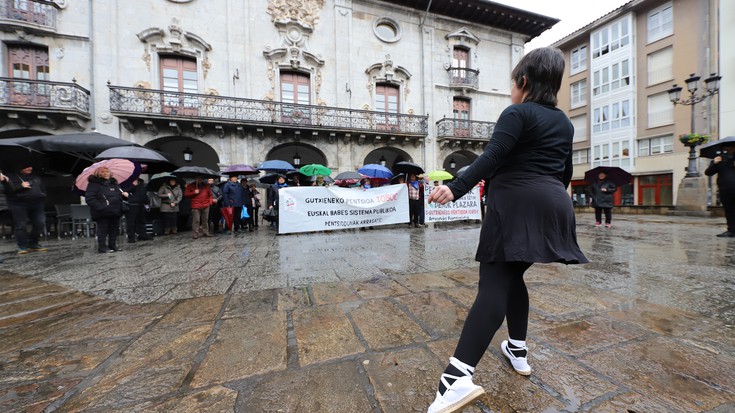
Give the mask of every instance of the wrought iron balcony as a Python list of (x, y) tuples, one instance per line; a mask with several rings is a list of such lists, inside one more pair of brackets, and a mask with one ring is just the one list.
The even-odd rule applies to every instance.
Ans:
[(177, 119), (201, 122), (226, 123), (244, 125), (286, 127), (284, 128), (355, 132), (369, 132), (401, 136), (426, 136), (428, 132), (428, 117), (415, 115), (398, 114), (322, 106), (302, 105), (272, 101), (210, 95), (173, 92), (141, 88), (120, 87), (110, 85), (110, 108), (112, 113), (119, 117), (160, 118), (173, 120)]
[(51, 113), (57, 112), (62, 113), (71, 113), (83, 116), (88, 119), (90, 115), (90, 92), (75, 83), (67, 83), (37, 80), (5, 78), (0, 78), (0, 109), (6, 109)]
[(491, 138), (496, 122), (489, 122), (470, 120), (466, 120), (450, 118), (444, 118), (436, 122), (437, 128), (437, 139), (449, 139), (472, 140), (486, 141)]
[(468, 68), (451, 67), (448, 69), (449, 77), (449, 85), (454, 88), (471, 89), (475, 90), (479, 89), (479, 70), (470, 69)]
[(56, 18), (58, 5), (51, 1), (37, 0), (0, 0), (0, 28), (7, 28), (11, 30), (20, 27), (27, 29), (37, 29), (56, 31)]

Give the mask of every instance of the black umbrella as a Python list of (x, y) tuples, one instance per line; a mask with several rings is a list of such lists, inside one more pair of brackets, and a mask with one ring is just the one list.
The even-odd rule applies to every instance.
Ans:
[(393, 168), (392, 167), (393, 172), (404, 173), (408, 175), (412, 174), (419, 175), (425, 173), (424, 169), (416, 163), (405, 161), (399, 162), (395, 164)]
[(222, 175), (218, 172), (205, 167), (193, 166), (184, 166), (170, 172), (178, 177), (191, 178), (201, 177), (204, 178), (218, 178)]
[(0, 139), (0, 170), (7, 172), (5, 173), (18, 171), (21, 168), (29, 165), (34, 167), (39, 174), (45, 165), (44, 154), (30, 148), (13, 143), (5, 142)]
[(735, 136), (731, 136), (723, 138), (717, 141), (711, 142), (700, 147), (700, 157), (703, 157), (712, 159), (720, 155), (724, 152), (723, 146), (735, 145)]
[(136, 146), (120, 146), (107, 149), (98, 154), (95, 159), (99, 160), (106, 159), (125, 159), (142, 163), (165, 162), (171, 162), (165, 155), (157, 151), (148, 148)]
[(630, 183), (632, 179), (632, 175), (621, 168), (609, 166), (599, 166), (590, 170), (586, 171), (584, 176), (586, 181), (590, 183), (596, 183), (599, 179), (598, 175), (603, 172), (607, 175), (607, 179), (619, 186)]
[(390, 182), (395, 184), (398, 183), (401, 178), (403, 179), (404, 183), (408, 180), (407, 179), (406, 174), (402, 173), (396, 175), (392, 178), (391, 178)]
[(240, 175), (257, 174), (261, 171), (249, 165), (241, 164), (235, 164), (237, 165), (232, 165), (224, 169), (221, 173), (228, 175)]
[(132, 146), (134, 143), (96, 132), (82, 132), (78, 133), (57, 135), (46, 135), (16, 138), (9, 138), (9, 141), (41, 151), (50, 152), (91, 152), (98, 153), (110, 148), (120, 146)]
[(309, 181), (314, 182), (316, 182), (316, 180), (318, 176), (322, 176), (325, 183), (330, 183), (328, 184), (334, 183), (335, 180), (329, 176), (327, 175), (315, 175), (311, 177), (309, 177)]
[(354, 180), (358, 181), (364, 178), (364, 175), (354, 171), (345, 171), (347, 172), (342, 172), (338, 174), (338, 175), (334, 177), (334, 180)]
[(284, 175), (276, 173), (271, 173), (263, 176), (259, 178), (259, 182), (266, 184), (275, 184), (280, 176), (285, 178), (285, 176)]

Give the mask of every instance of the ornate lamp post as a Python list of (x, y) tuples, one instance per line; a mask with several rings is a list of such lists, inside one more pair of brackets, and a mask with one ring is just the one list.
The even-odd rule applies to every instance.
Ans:
[[(691, 122), (690, 135), (695, 135), (695, 105), (703, 101), (708, 97), (719, 93), (719, 84), (721, 77), (714, 73), (711, 74), (709, 78), (705, 79), (706, 90), (698, 94), (697, 93), (700, 77), (692, 73), (685, 81), (690, 95), (687, 99), (681, 99), (681, 92), (683, 88), (675, 84), (668, 91), (670, 101), (675, 105), (678, 104), (691, 106)], [(698, 144), (703, 143), (694, 141), (684, 144), (690, 147), (687, 172), (686, 177), (699, 177), (700, 175), (697, 169), (697, 158), (695, 148)]]

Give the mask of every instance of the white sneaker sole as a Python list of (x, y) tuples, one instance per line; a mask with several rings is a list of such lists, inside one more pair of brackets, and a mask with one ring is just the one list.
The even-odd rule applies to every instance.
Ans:
[(447, 406), (441, 410), (440, 410), (435, 413), (451, 413), (459, 411), (466, 406), (474, 401), (478, 398), (485, 394), (484, 388), (478, 388), (469, 393), (463, 398), (459, 400), (451, 405)]
[(514, 370), (519, 374), (525, 376), (529, 376), (531, 373), (531, 369), (525, 370), (520, 370), (515, 367), (512, 362), (514, 356), (511, 355), (507, 349), (507, 347), (501, 344), (501, 350), (506, 358), (507, 358)]

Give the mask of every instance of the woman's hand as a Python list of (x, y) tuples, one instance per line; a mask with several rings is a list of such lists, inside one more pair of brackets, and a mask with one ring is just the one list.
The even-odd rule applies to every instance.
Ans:
[(715, 165), (716, 164), (717, 164), (721, 162), (722, 161), (722, 157), (720, 156), (716, 156), (713, 160)]
[(454, 195), (450, 189), (445, 185), (440, 185), (433, 190), (430, 195), (428, 199), (428, 203), (435, 202), (443, 205), (454, 200)]

